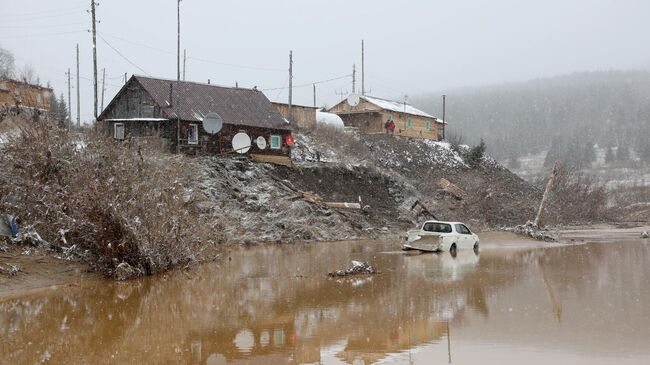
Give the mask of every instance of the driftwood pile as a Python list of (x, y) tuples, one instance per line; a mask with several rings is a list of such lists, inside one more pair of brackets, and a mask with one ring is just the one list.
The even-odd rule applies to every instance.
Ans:
[(328, 277), (344, 277), (354, 275), (360, 275), (375, 274), (376, 272), (375, 268), (366, 262), (353, 261), (351, 267), (344, 270), (337, 270), (333, 272), (328, 273)]
[(512, 232), (518, 234), (525, 235), (539, 241), (549, 242), (553, 242), (558, 241), (551, 232), (547, 230), (535, 227), (534, 223), (529, 221), (524, 225), (520, 225), (513, 227), (504, 228), (505, 231)]

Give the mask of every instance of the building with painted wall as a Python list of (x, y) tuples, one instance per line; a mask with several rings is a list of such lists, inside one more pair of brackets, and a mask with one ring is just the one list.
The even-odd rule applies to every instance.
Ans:
[(408, 104), (369, 96), (360, 96), (359, 105), (351, 106), (346, 99), (330, 108), (329, 112), (339, 115), (347, 127), (357, 127), (362, 134), (386, 133), (385, 124), (392, 120), (395, 124), (394, 135), (409, 138), (429, 139), (439, 141), (444, 138), (444, 125), (442, 120), (435, 117)]

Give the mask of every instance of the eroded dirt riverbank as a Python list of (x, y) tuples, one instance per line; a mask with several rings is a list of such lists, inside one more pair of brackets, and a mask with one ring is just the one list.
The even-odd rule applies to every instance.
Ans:
[[(446, 254), (404, 255), (396, 242), (372, 241), (229, 247), (220, 261), (193, 269), (122, 283), (89, 281), (79, 286), (29, 292), (0, 299), (0, 364), (64, 363), (69, 364), (132, 364), (147, 363), (230, 364), (369, 364), (380, 362), (394, 364), (445, 362), (459, 363), (496, 362), (504, 363), (647, 364), (650, 354), (645, 342), (650, 336), (650, 317), (646, 309), (650, 293), (645, 287), (650, 278), (650, 242), (636, 238), (618, 240), (589, 238), (590, 244), (555, 245), (512, 239), (499, 232), (484, 235), (481, 252), (461, 251), (456, 257)], [(325, 273), (348, 266), (351, 259), (372, 262), (380, 274), (329, 280)]]

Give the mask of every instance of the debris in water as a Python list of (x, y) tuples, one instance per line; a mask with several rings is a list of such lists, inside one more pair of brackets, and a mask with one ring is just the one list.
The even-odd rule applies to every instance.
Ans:
[(0, 268), (0, 273), (4, 273), (10, 276), (14, 276), (20, 271), (20, 267), (16, 265), (8, 264), (6, 264), (7, 268), (1, 267)]
[(528, 236), (536, 240), (548, 242), (556, 242), (556, 239), (549, 231), (541, 229), (535, 228), (534, 223), (529, 221), (524, 225), (520, 225), (513, 227), (515, 228), (509, 227), (503, 229), (506, 231), (511, 232), (519, 234)]
[(343, 277), (353, 275), (375, 274), (376, 272), (373, 266), (366, 262), (353, 261), (351, 267), (345, 270), (336, 270), (338, 271), (328, 273), (328, 277)]
[(650, 234), (646, 231), (645, 231), (641, 234), (640, 238), (644, 238), (645, 239), (650, 238)]

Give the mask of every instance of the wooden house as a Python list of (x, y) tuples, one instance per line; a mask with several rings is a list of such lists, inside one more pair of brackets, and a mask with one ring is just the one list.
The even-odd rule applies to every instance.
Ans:
[(306, 106), (302, 105), (293, 105), (292, 103), (291, 117), (289, 117), (288, 108), (288, 103), (282, 103), (274, 102), (273, 104), (283, 117), (289, 120), (295, 124), (298, 128), (309, 129), (314, 129), (317, 123), (316, 116), (317, 107)]
[(29, 116), (47, 113), (51, 110), (50, 101), (53, 91), (51, 88), (43, 87), (39, 85), (33, 85), (20, 81), (9, 79), (0, 79), (0, 115), (4, 114), (7, 115), (11, 114), (16, 115), (21, 114), (25, 114)]
[(443, 139), (443, 121), (406, 103), (366, 96), (360, 96), (360, 100), (357, 106), (351, 106), (346, 99), (330, 108), (329, 112), (339, 115), (343, 120), (346, 127), (357, 127), (362, 134), (386, 133), (385, 124), (392, 120), (395, 124), (394, 135), (402, 137), (428, 139), (439, 141)]
[[(216, 154), (235, 153), (232, 144), (233, 137), (240, 132), (246, 133), (253, 141), (248, 154), (290, 157), (290, 148), (293, 141), (291, 136), (292, 128), (262, 92), (255, 89), (234, 88), (191, 82), (159, 79), (134, 75), (122, 88), (98, 118), (105, 126), (110, 134), (116, 139), (160, 137), (167, 141), (171, 151), (192, 154)], [(204, 130), (202, 122), (207, 113), (217, 113), (223, 120), (223, 127), (220, 132), (213, 135)], [(260, 149), (255, 141), (262, 136), (266, 142), (266, 148)]]

